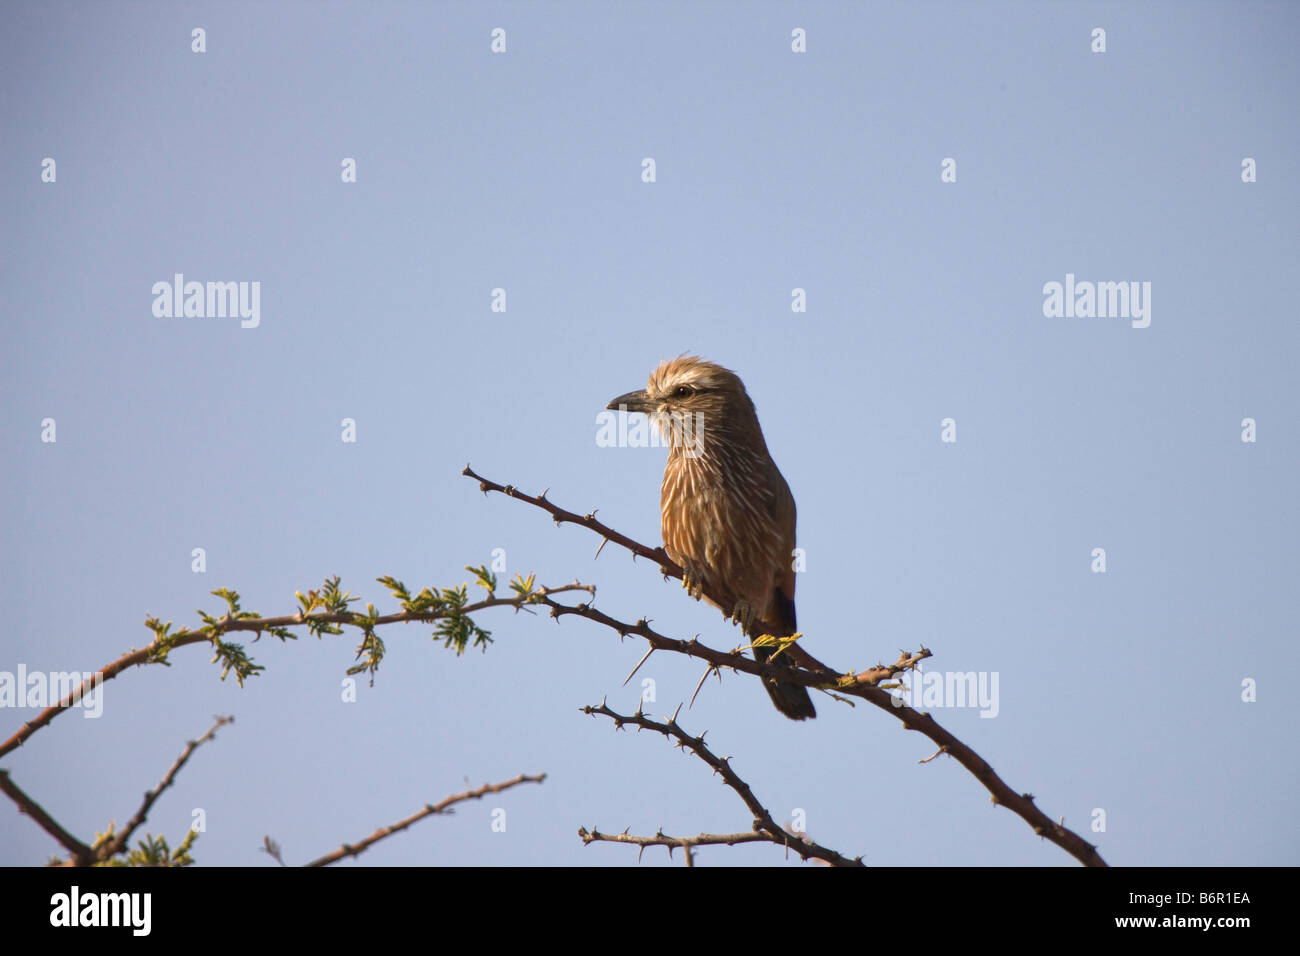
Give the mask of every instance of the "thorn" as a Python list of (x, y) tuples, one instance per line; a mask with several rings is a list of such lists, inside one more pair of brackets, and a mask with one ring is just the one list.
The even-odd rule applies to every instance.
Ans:
[(655, 648), (652, 646), (645, 654), (627, 677), (623, 683), (625, 687), (631, 679), (644, 663), (647, 658), (654, 652)]
[(703, 674), (694, 692), (690, 701), (689, 707), (693, 709), (694, 702), (699, 692), (710, 673), (715, 669), (710, 665)]

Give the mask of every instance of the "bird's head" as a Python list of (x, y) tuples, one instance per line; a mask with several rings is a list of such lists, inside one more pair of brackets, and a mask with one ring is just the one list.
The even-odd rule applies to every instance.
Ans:
[(754, 408), (739, 377), (734, 372), (695, 356), (680, 356), (662, 361), (651, 374), (646, 388), (622, 395), (609, 402), (606, 409), (645, 413), (653, 419), (673, 446), (700, 449), (707, 429), (724, 434), (757, 423)]

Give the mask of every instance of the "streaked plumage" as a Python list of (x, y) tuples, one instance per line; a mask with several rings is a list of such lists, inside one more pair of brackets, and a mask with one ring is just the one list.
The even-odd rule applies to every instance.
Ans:
[[(663, 361), (651, 374), (646, 389), (615, 398), (607, 408), (645, 412), (655, 420), (670, 447), (661, 490), (661, 517), (665, 551), (687, 571), (687, 585), (704, 583), (721, 600), (736, 606), (736, 616), (752, 638), (751, 620), (764, 620), (785, 637), (796, 632), (794, 559), (796, 512), (794, 498), (768, 451), (753, 404), (738, 376), (730, 370), (691, 355)], [(768, 680), (764, 683), (778, 710), (795, 720), (816, 716), (806, 687)], [(768, 659), (770, 649), (754, 648), (759, 660)]]

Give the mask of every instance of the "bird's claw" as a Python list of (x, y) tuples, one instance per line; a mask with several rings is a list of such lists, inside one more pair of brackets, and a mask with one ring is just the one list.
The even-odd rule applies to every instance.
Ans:
[(750, 602), (742, 598), (737, 600), (734, 605), (731, 620), (735, 623), (740, 624), (743, 632), (748, 633), (755, 617), (755, 609)]
[(683, 567), (682, 584), (690, 596), (697, 600), (701, 599), (703, 595), (702, 578), (693, 567)]

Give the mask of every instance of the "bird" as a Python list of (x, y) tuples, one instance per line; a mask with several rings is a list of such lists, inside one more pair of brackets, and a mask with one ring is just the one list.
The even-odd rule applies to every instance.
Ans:
[[(720, 608), (733, 607), (732, 618), (752, 640), (759, 637), (758, 622), (765, 622), (778, 638), (796, 635), (794, 550), (797, 506), (788, 485), (769, 453), (753, 403), (737, 373), (692, 354), (663, 360), (650, 374), (646, 388), (618, 396), (607, 404), (606, 410), (646, 413), (657, 426), (669, 449), (661, 489), (661, 524), (665, 553), (683, 569), (683, 585), (692, 596)], [(817, 716), (806, 686), (764, 677), (764, 686), (778, 711), (795, 721)], [(768, 661), (777, 648), (752, 646), (757, 661)]]

